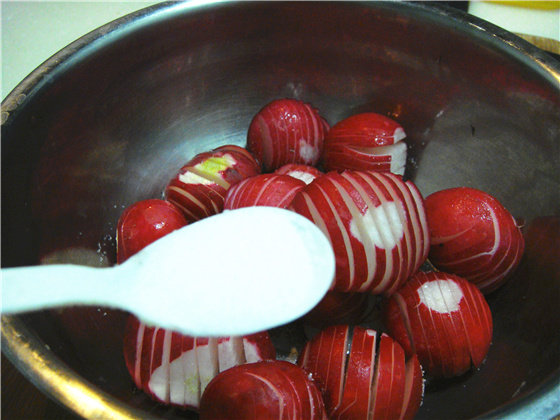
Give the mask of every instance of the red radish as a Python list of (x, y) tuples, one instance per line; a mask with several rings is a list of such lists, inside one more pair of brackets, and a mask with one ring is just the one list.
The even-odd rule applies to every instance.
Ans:
[(380, 338), (378, 361), (373, 384), (373, 390), (374, 397), (370, 409), (371, 414), (373, 419), (398, 419), (402, 410), (403, 402), (402, 400), (405, 394), (405, 355), (401, 346), (388, 336), (383, 334)]
[(492, 292), (503, 284), (519, 264), (524, 250), (524, 239), (521, 231), (514, 218), (498, 200), (485, 192), (472, 188), (463, 187), (443, 190), (429, 195), (425, 201), (426, 213), (430, 230), (430, 260), (438, 269), (461, 276), (474, 283), (484, 293)]
[(333, 247), (336, 259), (336, 277), (333, 290), (345, 292), (368, 292), (374, 294), (390, 294), (399, 288), (408, 277), (417, 271), (426, 258), (429, 250), (429, 236), (425, 216), (422, 196), (411, 181), (404, 182), (401, 177), (390, 173), (351, 171), (345, 171), (341, 173), (331, 172), (316, 179), (296, 195), (290, 208), (314, 222), (328, 237)]
[(233, 185), (246, 178), (254, 176), (260, 173), (260, 166), (248, 151), (238, 146), (232, 145), (226, 145), (209, 152), (201, 153), (196, 156), (180, 169), (178, 173), (169, 183), (166, 188), (165, 193), (167, 199), (181, 209), (188, 221), (192, 222), (219, 213), (223, 210), (224, 201), (227, 190)]
[(225, 198), (224, 205), (224, 210), (253, 206), (269, 206), (283, 208), (288, 207), (296, 193), (305, 187), (306, 184), (302, 181), (293, 177), (287, 175), (273, 174), (261, 174), (244, 180), (231, 187), (228, 191)]
[(226, 420), (230, 419), (259, 420), (268, 419), (299, 420), (303, 419), (314, 420), (326, 420), (326, 415), (321, 395), (315, 385), (304, 370), (296, 365), (286, 361), (273, 360), (239, 365), (221, 373), (214, 378), (207, 387), (202, 396), (200, 404), (200, 420)]
[(406, 361), (405, 372), (405, 377), (404, 394), (402, 402), (402, 406), (399, 418), (401, 420), (412, 420), (415, 416), (418, 410), (421, 405), (424, 394), (424, 384), (423, 371), (416, 353)]
[(329, 414), (341, 404), (346, 366), (346, 355), (350, 337), (349, 336), (350, 332), (348, 327), (344, 325), (336, 325), (325, 329), (306, 343), (298, 359), (297, 363), (311, 374), (314, 380), (322, 394), (326, 409)]
[(375, 113), (361, 113), (347, 118), (334, 125), (326, 135), (322, 159), (323, 166), (326, 171), (337, 170), (372, 170), (382, 172), (391, 172), (396, 174), (403, 175), (405, 170), (407, 151), (406, 144), (402, 141), (406, 136), (403, 127), (391, 118)]
[[(187, 222), (182, 213), (172, 203), (159, 199), (147, 199), (135, 203), (126, 208), (118, 220), (116, 233), (117, 251), (117, 264), (121, 263), (151, 243), (176, 229), (186, 226)], [(122, 333), (127, 322), (128, 313), (109, 308), (73, 307), (56, 312), (65, 326), (72, 331), (71, 337), (81, 344), (88, 344), (84, 347), (90, 351), (99, 351), (99, 344), (102, 337), (103, 346), (122, 345)]]
[[(354, 327), (348, 348), (347, 365), (343, 386), (341, 403), (330, 414), (331, 419), (368, 419), (372, 401), (375, 399), (376, 391), (372, 385), (375, 371), (380, 369), (376, 362), (376, 331), (358, 327)], [(391, 367), (390, 362), (387, 367)], [(379, 363), (382, 361), (378, 358)]]
[(126, 326), (124, 342), (124, 356), (127, 368), (137, 387), (142, 390), (155, 400), (163, 403), (181, 407), (198, 408), (201, 395), (208, 383), (220, 372), (240, 364), (276, 358), (276, 353), (267, 331), (242, 337), (205, 338), (188, 336), (157, 327), (149, 327), (131, 315)]
[(322, 153), (324, 137), (329, 127), (327, 122), (322, 118), (317, 110), (310, 105), (295, 99), (279, 99), (271, 102), (261, 109), (253, 118), (248, 129), (247, 148), (261, 164), (264, 172), (274, 171), (284, 165), (291, 163), (304, 164), (313, 166), (317, 164)]
[(349, 293), (330, 291), (325, 296), (312, 310), (303, 317), (305, 324), (318, 328), (323, 328), (329, 325), (340, 324), (359, 324), (365, 316), (368, 306), (368, 294), (362, 293)]
[(137, 202), (128, 207), (121, 215), (118, 222), (116, 238), (117, 246), (117, 263), (121, 263), (146, 246), (170, 232), (186, 225), (187, 223), (186, 219), (176, 206), (167, 201), (156, 199), (149, 199)]
[(274, 171), (274, 173), (279, 174), (289, 175), (296, 178), (301, 180), (308, 184), (316, 178), (323, 174), (320, 170), (312, 166), (301, 164), (286, 164)]
[(326, 409), (330, 419), (366, 420), (385, 419), (412, 419), (420, 406), (423, 390), (422, 370), (417, 358), (413, 356), (406, 361), (404, 350), (399, 344), (385, 334), (379, 335), (375, 330), (354, 326), (352, 330), (346, 325), (338, 325), (326, 328), (306, 343), (298, 361), (300, 366), (309, 371), (323, 395)]
[(383, 311), (385, 322), (390, 334), (401, 344), (408, 355), (416, 353), (426, 372), (435, 377), (451, 377), (458, 376), (469, 370), (472, 366), (479, 367), (486, 356), (492, 339), (492, 316), (488, 305), (482, 294), (475, 285), (456, 275), (440, 272), (420, 272), (415, 275), (399, 290), (387, 300)]

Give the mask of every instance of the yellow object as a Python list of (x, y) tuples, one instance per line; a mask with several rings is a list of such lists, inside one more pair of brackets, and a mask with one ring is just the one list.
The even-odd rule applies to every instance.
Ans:
[(557, 54), (560, 54), (560, 42), (554, 39), (534, 36), (530, 35), (517, 33), (516, 35), (535, 45), (543, 50)]
[[(469, 13), (503, 28), (513, 33), (542, 38), (548, 38), (560, 43), (560, 0), (550, 1), (525, 1), (521, 0), (517, 1), (505, 0), (486, 0), (484, 1), (470, 1), (468, 9)], [(555, 49), (548, 46), (547, 50)]]
[(202, 162), (195, 167), (201, 171), (210, 175), (214, 175), (227, 169), (232, 166), (232, 162), (225, 157), (210, 157), (210, 158)]
[(522, 7), (534, 9), (550, 10), (559, 9), (560, 7), (560, 1), (528, 1), (506, 0), (486, 0), (490, 3), (493, 3), (517, 7)]
[(230, 183), (221, 174), (228, 169), (233, 167), (236, 163), (235, 159), (228, 154), (226, 154), (220, 157), (213, 156), (198, 164), (189, 168), (189, 171), (209, 181), (216, 183), (226, 189), (229, 189)]

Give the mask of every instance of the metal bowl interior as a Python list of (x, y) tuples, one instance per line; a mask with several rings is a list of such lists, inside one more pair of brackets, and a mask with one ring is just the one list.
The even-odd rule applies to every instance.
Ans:
[[(560, 375), (560, 180), (560, 65), (546, 54), (501, 29), (460, 12), (420, 3), (307, 3), (259, 2), (208, 4), (192, 3), (157, 5), (104, 26), (67, 47), (36, 70), (9, 95), (2, 105), (2, 266), (18, 266), (58, 261), (100, 265), (115, 264), (115, 225), (123, 208), (140, 199), (160, 196), (165, 185), (183, 163), (197, 153), (228, 143), (244, 146), (249, 120), (268, 100), (292, 96), (314, 104), (331, 123), (366, 109), (394, 117), (408, 133), (409, 159), (406, 176), (414, 179), (424, 196), (443, 188), (468, 185), (495, 195), (515, 216), (525, 221), (526, 252), (520, 267), (506, 285), (488, 297), (495, 323), (493, 344), (482, 368), (456, 379), (429, 383), (417, 419), (520, 418), (549, 418), (559, 413), (558, 382)], [(98, 308), (72, 308), (2, 318), (2, 350), (37, 386), (84, 417), (120, 418), (133, 417), (190, 418), (190, 413), (158, 406), (133, 388), (120, 351), (124, 313)]]

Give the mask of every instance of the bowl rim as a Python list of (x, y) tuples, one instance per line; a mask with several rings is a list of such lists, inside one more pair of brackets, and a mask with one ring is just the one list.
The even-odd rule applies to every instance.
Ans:
[[(141, 26), (163, 19), (170, 14), (182, 11), (187, 12), (224, 5), (223, 0), (192, 0), (183, 2), (164, 1), (118, 18), (89, 32), (63, 48), (46, 60), (21, 81), (4, 99), (1, 104), (0, 125), (5, 124), (18, 107), (22, 105), (34, 91), (40, 89), (47, 73), (66, 67), (68, 62), (96, 47), (97, 42), (105, 43)], [(375, 4), (383, 4), (387, 7), (396, 9), (405, 8), (429, 15), (434, 13), (448, 19), (447, 25), (455, 27), (464, 26), (465, 31), (469, 30), (471, 35), (480, 38), (511, 55), (526, 62), (530, 62), (537, 71), (552, 83), (560, 87), (560, 61), (551, 55), (517, 35), (478, 17), (449, 6), (435, 2), (410, 2), (376, 1)], [(224, 4), (244, 3), (242, 1), (229, 1)], [(358, 2), (366, 7), (371, 6), (366, 3)]]
[[(127, 405), (81, 377), (60, 359), (28, 328), (20, 317), (2, 315), (1, 347), (8, 360), (32, 383), (49, 397), (61, 403), (83, 418), (125, 419), (146, 418), (157, 419), (161, 417)], [(224, 5), (221, 0), (196, 0), (178, 3), (166, 1), (144, 8), (103, 25), (76, 40), (53, 55), (28, 75), (6, 96), (1, 105), (0, 125), (6, 124), (17, 115), (18, 109), (43, 87), (51, 72), (62, 71), (82, 56), (127, 33), (176, 13), (185, 13)], [(391, 2), (373, 2), (383, 3), (385, 7), (412, 10), (426, 15), (435, 14), (448, 19), (448, 26), (460, 27), (506, 53), (526, 62), (552, 83), (556, 83), (560, 93), (560, 62), (550, 55), (517, 35), (482, 19), (452, 7), (432, 2)], [(481, 419), (502, 419), (523, 420), (527, 418), (552, 418), (560, 413), (560, 372), (554, 372), (536, 389), (476, 418)], [(372, 5), (364, 2), (365, 8)]]

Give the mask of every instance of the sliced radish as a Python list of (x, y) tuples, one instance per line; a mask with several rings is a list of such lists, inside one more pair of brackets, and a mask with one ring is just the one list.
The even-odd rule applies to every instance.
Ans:
[(300, 191), (306, 185), (303, 181), (287, 175), (275, 174), (261, 174), (244, 180), (231, 187), (226, 193), (224, 205), (224, 209), (228, 210), (252, 206), (268, 206), (284, 208), (288, 207), (296, 193)]
[(375, 376), (373, 384), (373, 392), (374, 398), (369, 409), (370, 415), (372, 419), (398, 419), (401, 413), (403, 402), (405, 398), (406, 371), (405, 356), (401, 346), (392, 339), (387, 334), (381, 334)]
[(322, 160), (322, 165), (326, 171), (358, 170), (362, 171), (369, 170), (381, 172), (391, 172), (400, 175), (404, 174), (407, 152), (406, 144), (402, 141), (406, 136), (403, 128), (395, 121), (385, 116), (375, 113), (361, 113), (347, 118), (334, 125), (329, 131), (325, 139)]
[(443, 190), (429, 195), (425, 201), (426, 213), (430, 230), (430, 261), (441, 270), (459, 275), (476, 284), (483, 293), (489, 293), (500, 287), (519, 264), (524, 250), (524, 239), (520, 229), (513, 217), (497, 199), (482, 191), (472, 188), (463, 187)]
[(243, 343), (244, 355), (247, 363), (257, 362), (263, 360), (276, 359), (276, 350), (270, 337), (268, 332), (264, 331), (253, 334), (244, 336), (243, 337)]
[(246, 362), (244, 351), (243, 337), (222, 337), (218, 339), (218, 351), (219, 371), (221, 372), (235, 366)]
[(255, 115), (250, 124), (247, 139), (247, 148), (261, 164), (264, 172), (271, 172), (286, 164), (292, 163), (309, 165), (313, 166), (317, 164), (322, 153), (324, 137), (329, 127), (327, 122), (322, 118), (317, 110), (310, 105), (295, 99), (279, 99), (271, 102), (264, 107)]
[(417, 271), (427, 256), (429, 248), (429, 238), (423, 206), (422, 198), (416, 187), (409, 181), (405, 182), (398, 175), (368, 171), (345, 171), (341, 173), (331, 172), (316, 179), (296, 195), (289, 208), (313, 221), (328, 237), (334, 249), (336, 260), (336, 277), (333, 290), (344, 292), (368, 292), (374, 294), (391, 294), (411, 275)]
[[(356, 326), (352, 328), (346, 325), (340, 325), (325, 328), (305, 344), (303, 352), (298, 360), (298, 364), (308, 371), (322, 393), (329, 419), (365, 420), (378, 419), (409, 419), (415, 415), (420, 405), (423, 391), (422, 373), (417, 357), (411, 357), (407, 362), (404, 350), (400, 345), (386, 334), (379, 335), (375, 330)], [(337, 373), (343, 368), (342, 377)]]
[(318, 328), (323, 328), (330, 325), (341, 324), (359, 324), (365, 316), (368, 306), (368, 294), (362, 293), (349, 293), (329, 291), (321, 301), (309, 312), (302, 319), (305, 324)]
[(341, 403), (344, 389), (344, 379), (346, 368), (347, 351), (349, 344), (349, 330), (346, 325), (329, 326), (312, 339), (306, 343), (298, 359), (297, 364), (309, 372), (322, 394), (327, 412), (331, 413), (337, 409)]
[(301, 180), (308, 184), (318, 177), (323, 174), (320, 170), (313, 166), (301, 164), (286, 164), (274, 171), (274, 173), (288, 175)]
[(422, 402), (424, 391), (424, 382), (422, 369), (417, 356), (414, 354), (406, 361), (405, 372), (405, 385), (403, 402), (401, 412), (399, 418), (401, 420), (412, 420), (415, 416)]
[(199, 404), (201, 395), (208, 384), (219, 372), (247, 362), (275, 359), (276, 353), (268, 334), (264, 332), (241, 337), (208, 338), (187, 336), (156, 327), (148, 327), (131, 314), (126, 325), (123, 351), (127, 368), (136, 386), (155, 400), (165, 404), (196, 409)]
[(471, 283), (456, 275), (441, 272), (419, 273), (415, 275), (400, 289), (386, 301), (383, 312), (386, 325), (390, 333), (403, 347), (410, 356), (414, 350), (427, 373), (435, 377), (452, 377), (461, 375), (474, 366), (480, 366), (487, 354), (492, 338), (492, 320), (489, 307), (481, 292)]
[(354, 327), (351, 343), (350, 353), (348, 357), (348, 367), (346, 371), (342, 401), (340, 405), (334, 409), (330, 415), (330, 419), (362, 419), (368, 412), (373, 390), (371, 386), (375, 369), (376, 345), (376, 332), (372, 330), (359, 327)]
[(304, 370), (289, 362), (276, 360), (251, 363), (237, 366), (222, 372), (213, 379), (206, 389), (202, 396), (200, 406), (200, 420), (216, 420), (241, 419), (252, 420), (275, 419), (298, 420), (302, 419), (317, 420), (325, 420), (326, 416), (321, 394)]
[(211, 337), (211, 338), (196, 337), (195, 340), (200, 382), (200, 395), (202, 393), (208, 384), (219, 372), (218, 338)]
[(324, 153), (324, 164), (325, 170), (335, 170), (339, 171), (351, 169), (352, 170), (370, 170), (378, 172), (391, 172), (399, 175), (403, 175), (405, 170), (407, 153), (407, 146), (403, 141), (392, 145), (362, 148), (358, 147), (344, 146), (330, 146)]
[(186, 225), (187, 221), (179, 209), (168, 201), (157, 199), (148, 199), (137, 202), (126, 208), (118, 220), (116, 236), (117, 248), (117, 263), (121, 263), (146, 246), (151, 243), (174, 230)]
[(222, 212), (227, 189), (246, 178), (254, 176), (260, 173), (260, 166), (248, 151), (236, 145), (225, 145), (212, 151), (198, 154), (180, 169), (176, 176), (168, 184), (165, 191), (166, 199), (176, 205), (183, 213), (188, 221), (192, 222)]

